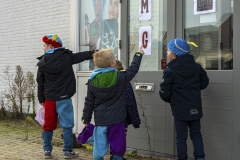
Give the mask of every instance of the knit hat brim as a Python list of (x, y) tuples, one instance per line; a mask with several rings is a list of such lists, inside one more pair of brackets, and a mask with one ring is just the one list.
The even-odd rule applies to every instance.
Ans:
[(42, 40), (44, 40), (42, 41), (48, 44), (50, 44), (55, 48), (62, 47), (62, 44), (59, 42), (51, 39), (46, 35), (45, 35)]

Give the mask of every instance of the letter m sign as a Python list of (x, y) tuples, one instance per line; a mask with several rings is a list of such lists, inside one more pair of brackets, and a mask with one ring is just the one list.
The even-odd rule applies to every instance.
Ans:
[(151, 18), (151, 0), (139, 0), (139, 21), (146, 20), (152, 19)]

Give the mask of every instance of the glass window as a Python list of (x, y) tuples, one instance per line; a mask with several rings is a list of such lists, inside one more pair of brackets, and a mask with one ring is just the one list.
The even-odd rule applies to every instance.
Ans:
[(129, 64), (131, 64), (134, 54), (138, 51), (139, 47), (139, 27), (152, 26), (152, 31), (151, 38), (152, 36), (151, 45), (151, 55), (145, 55), (142, 60), (140, 68), (140, 71), (155, 71), (162, 70), (166, 67), (167, 59), (167, 1), (165, 0), (152, 0), (151, 6), (152, 12), (151, 11), (152, 16), (151, 20), (147, 20), (139, 21), (139, 0), (133, 0), (135, 1), (130, 0), (132, 1), (128, 1), (130, 6), (129, 11), (130, 9), (129, 24)]
[(198, 48), (192, 47), (191, 53), (194, 57), (196, 62), (200, 64), (204, 69), (209, 70), (233, 70), (233, 0), (185, 0), (185, 28), (184, 32), (185, 36), (185, 40), (189, 41), (194, 42), (198, 45)]
[[(79, 26), (80, 32), (80, 51), (86, 51), (91, 49), (95, 50), (106, 49), (112, 49), (114, 54), (117, 59), (118, 55), (118, 36), (119, 4), (119, 0), (81, 0), (80, 3), (80, 28)], [(87, 71), (96, 69), (93, 60), (88, 60), (90, 61), (85, 61), (79, 64), (78, 71)]]

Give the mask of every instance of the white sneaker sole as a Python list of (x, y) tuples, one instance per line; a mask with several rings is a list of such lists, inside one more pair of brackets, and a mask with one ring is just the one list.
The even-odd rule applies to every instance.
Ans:
[(79, 157), (79, 154), (78, 156), (74, 156), (68, 157), (69, 156), (64, 156), (64, 159), (69, 159)]

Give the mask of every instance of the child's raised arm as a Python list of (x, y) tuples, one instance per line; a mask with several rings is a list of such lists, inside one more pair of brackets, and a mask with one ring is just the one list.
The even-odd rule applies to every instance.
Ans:
[(142, 50), (142, 46), (141, 46), (138, 51), (133, 58), (133, 60), (129, 68), (126, 70), (125, 75), (126, 77), (128, 82), (130, 82), (137, 73), (139, 69), (142, 58), (143, 54), (144, 56), (144, 51)]
[(75, 53), (72, 53), (72, 64), (76, 64), (81, 62), (85, 60), (89, 60), (93, 59), (93, 56), (92, 55), (97, 51), (92, 51), (94, 50), (90, 51), (86, 51), (73, 54)]

